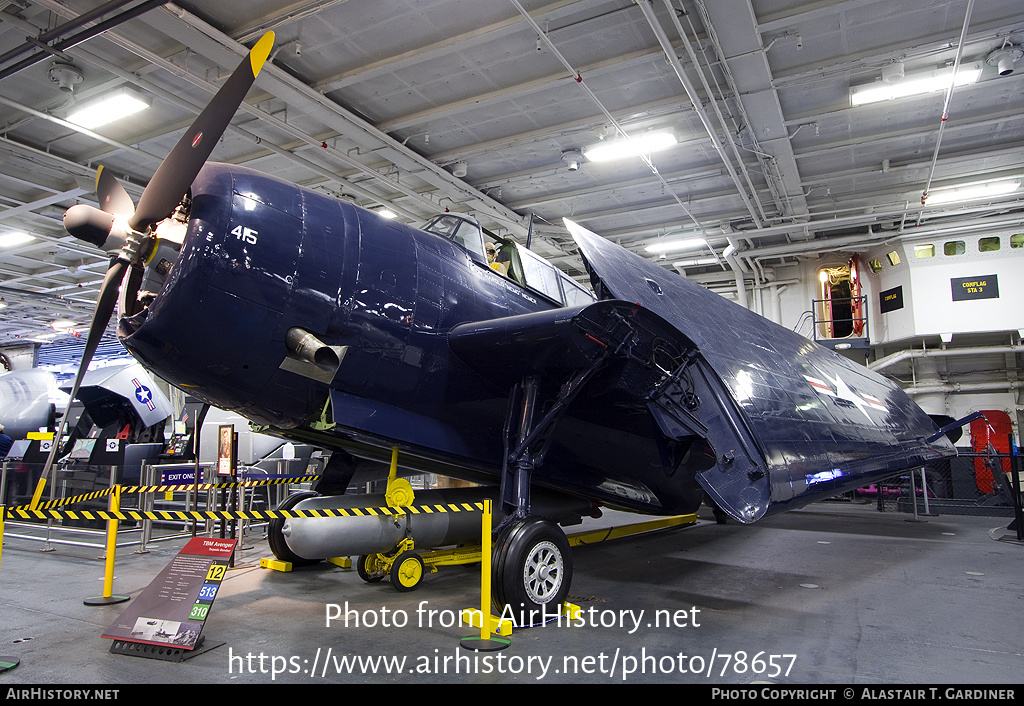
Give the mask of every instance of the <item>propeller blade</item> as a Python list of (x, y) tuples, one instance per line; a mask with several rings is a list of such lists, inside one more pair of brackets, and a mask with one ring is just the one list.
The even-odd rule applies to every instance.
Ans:
[(141, 196), (139, 204), (129, 223), (134, 230), (141, 231), (169, 216), (180, 201), (211, 153), (269, 56), (274, 40), (274, 32), (267, 32), (256, 44), (160, 165)]
[[(79, 368), (70, 395), (70, 401), (76, 397), (86, 372), (114, 310), (121, 282), (128, 267), (128, 262), (119, 258), (111, 265), (106, 274), (100, 290)], [(62, 418), (29, 508), (36, 509), (62, 438), (67, 419), (66, 413)]]
[(129, 217), (135, 212), (135, 206), (130, 196), (109, 171), (100, 166), (97, 172), (96, 181), (96, 190), (101, 210), (108, 214)]

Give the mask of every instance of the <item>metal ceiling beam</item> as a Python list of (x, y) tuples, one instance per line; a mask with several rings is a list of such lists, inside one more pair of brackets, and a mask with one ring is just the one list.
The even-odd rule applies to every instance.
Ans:
[[(340, 73), (332, 77), (320, 81), (312, 86), (315, 90), (327, 93), (358, 83), (372, 80), (382, 75), (400, 70), (448, 54), (455, 47), (471, 47), (492, 42), (496, 39), (521, 30), (524, 20), (520, 15), (514, 15), (505, 20), (449, 37), (427, 46), (412, 49), (399, 55), (390, 57)], [(563, 16), (565, 10), (578, 11), (592, 5), (599, 4), (602, 0), (581, 2), (581, 0), (563, 0), (536, 9), (534, 13), (549, 21)], [(243, 41), (248, 37), (242, 37), (238, 41)]]

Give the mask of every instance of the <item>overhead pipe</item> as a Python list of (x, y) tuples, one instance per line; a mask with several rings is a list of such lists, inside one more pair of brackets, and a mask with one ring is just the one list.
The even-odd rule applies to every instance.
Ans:
[[(76, 49), (75, 54), (86, 62), (103, 69), (157, 96), (171, 104), (190, 111), (200, 111), (198, 107), (174, 94), (143, 78), (97, 56), (86, 50)], [(338, 175), (324, 167), (293, 152), (280, 147), (233, 123), (227, 128), (246, 137), (266, 149), (295, 163), (312, 170), (333, 181), (341, 183)], [(286, 124), (274, 117), (253, 109), (257, 118), (287, 130), (308, 144), (320, 145), (321, 141), (300, 131), (294, 127)], [(379, 201), (381, 197), (358, 185), (345, 182), (344, 189), (360, 197)], [(179, 68), (154, 55), (143, 56), (152, 63), (163, 66), (170, 71), (182, 72)], [(393, 204), (394, 209), (402, 215), (415, 221), (419, 217), (407, 210)], [(198, 84), (200, 79), (187, 74), (186, 77)], [(70, 126), (80, 131), (79, 126)], [(248, 107), (243, 104), (242, 109)]]
[[(349, 111), (342, 108), (311, 88), (295, 80), (291, 75), (275, 66), (269, 64), (260, 75), (281, 97), (302, 102), (310, 107), (309, 114), (323, 117), (328, 127), (333, 127), (344, 134), (352, 128), (382, 143), (423, 170), (419, 176), (429, 183), (444, 181), (445, 185), (458, 188), (470, 199), (478, 202), (477, 209), (491, 214), (505, 222), (523, 225), (523, 218), (466, 183), (454, 180), (447, 171), (419, 155)], [(175, 6), (155, 15), (200, 33), (203, 39), (213, 42), (217, 47), (241, 57), (246, 51), (245, 47), (191, 13)], [(376, 171), (332, 149), (323, 149), (332, 157), (399, 192), (436, 208), (435, 204), (398, 181)], [(107, 39), (144, 59), (190, 81), (198, 80), (193, 76), (117, 32), (108, 32)], [(308, 141), (306, 136), (290, 126), (243, 102), (239, 109), (322, 148), (321, 140)], [(69, 16), (69, 9), (54, 0), (33, 0), (37, 5), (64, 16)], [(148, 23), (155, 28), (164, 32), (165, 23), (158, 19)], [(345, 123), (345, 128), (336, 127), (339, 120)], [(265, 141), (263, 147), (271, 147)], [(345, 189), (351, 188), (346, 182)]]
[(944, 349), (914, 349), (901, 351), (876, 360), (868, 365), (869, 369), (876, 372), (901, 362), (914, 359), (1007, 354), (1017, 354), (1024, 353), (1024, 344), (1017, 343), (1000, 346), (993, 346)]
[[(962, 234), (980, 230), (990, 230), (1017, 226), (1024, 222), (1024, 215), (1016, 215), (997, 219), (984, 219), (962, 224), (910, 231), (880, 231), (869, 237), (862, 234), (829, 238), (799, 243), (788, 243), (784, 245), (759, 247), (742, 251), (744, 257), (760, 259), (790, 255), (804, 254), (819, 251), (832, 251), (851, 245), (869, 246), (889, 242), (894, 242), (910, 238), (914, 239)], [(976, 210), (983, 211), (991, 210), (986, 208)], [(765, 234), (757, 232), (758, 237)]]
[[(561, 53), (548, 36), (517, 0), (510, 0), (542, 40), (559, 60), (574, 79), (588, 95), (614, 128), (618, 134), (628, 141), (629, 137), (620, 124), (584, 81), (581, 74), (573, 67)], [(693, 222), (702, 235), (707, 236), (704, 226), (693, 214), (677, 193), (660, 173), (647, 156), (640, 154), (641, 158), (665, 189)]]
[(30, 56), (0, 72), (0, 80), (16, 73), (47, 58), (54, 51), (63, 51), (105, 32), (153, 9), (166, 4), (170, 0), (148, 0), (138, 6), (117, 15), (71, 37), (55, 42), (48, 50)]
[(1024, 381), (1012, 380), (1000, 382), (976, 383), (948, 383), (904, 388), (904, 392), (909, 396), (932, 394), (957, 394), (1002, 391), (1024, 390)]
[(743, 187), (731, 161), (728, 157), (708, 116), (702, 105), (699, 95), (695, 87), (686, 75), (681, 63), (676, 55), (671, 42), (658, 21), (649, 0), (635, 0), (646, 18), (679, 80), (680, 81), (711, 141), (714, 148), (724, 163), (730, 177), (734, 183), (744, 204), (755, 223), (760, 223), (759, 218), (744, 187)]
[[(736, 145), (735, 141), (729, 138), (730, 130), (722, 113), (704, 71), (701, 67), (699, 60), (670, 0), (663, 0), (663, 4), (684, 47), (703, 86), (705, 93), (732, 151), (738, 169), (742, 174), (748, 188), (761, 217), (762, 221), (768, 218), (756, 196), (757, 190), (753, 184), (749, 173)], [(675, 56), (673, 50), (669, 56)], [(663, 47), (668, 54), (668, 49)], [(760, 226), (760, 221), (755, 220)]]
[(67, 32), (80, 28), (89, 22), (99, 18), (112, 11), (130, 4), (135, 0), (112, 0), (69, 21), (52, 29), (44, 31), (20, 45), (0, 55), (0, 65), (39, 47), (44, 44), (60, 37)]
[[(954, 61), (952, 74), (949, 86), (947, 90), (929, 173), (926, 185), (921, 198), (922, 206), (925, 205), (936, 169), (937, 161), (943, 134), (949, 114), (949, 109), (955, 87), (956, 75), (959, 69), (974, 3), (974, 0), (968, 0), (966, 12), (961, 34)], [(923, 215), (919, 213), (917, 223), (921, 222)]]

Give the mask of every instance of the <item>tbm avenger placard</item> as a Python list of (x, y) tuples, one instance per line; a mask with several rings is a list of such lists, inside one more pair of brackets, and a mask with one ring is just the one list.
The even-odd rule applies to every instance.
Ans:
[(202, 629), (224, 578), (237, 540), (199, 537), (190, 540), (164, 569), (105, 632), (102, 637), (114, 640), (119, 649), (113, 651), (150, 656), (146, 650), (125, 649), (121, 642), (168, 647), (191, 652), (200, 646)]

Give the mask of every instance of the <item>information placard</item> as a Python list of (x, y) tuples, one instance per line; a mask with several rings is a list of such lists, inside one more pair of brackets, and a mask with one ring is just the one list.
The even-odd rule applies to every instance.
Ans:
[(998, 278), (995, 274), (991, 275), (951, 279), (952, 301), (960, 301), (999, 298)]
[(904, 308), (904, 304), (902, 286), (899, 286), (883, 291), (879, 295), (880, 309), (881, 313), (887, 313)]
[(202, 630), (228, 568), (237, 540), (199, 537), (190, 540), (167, 566), (104, 633), (101, 637), (151, 645), (167, 645), (186, 650), (193, 650), (198, 646)]

